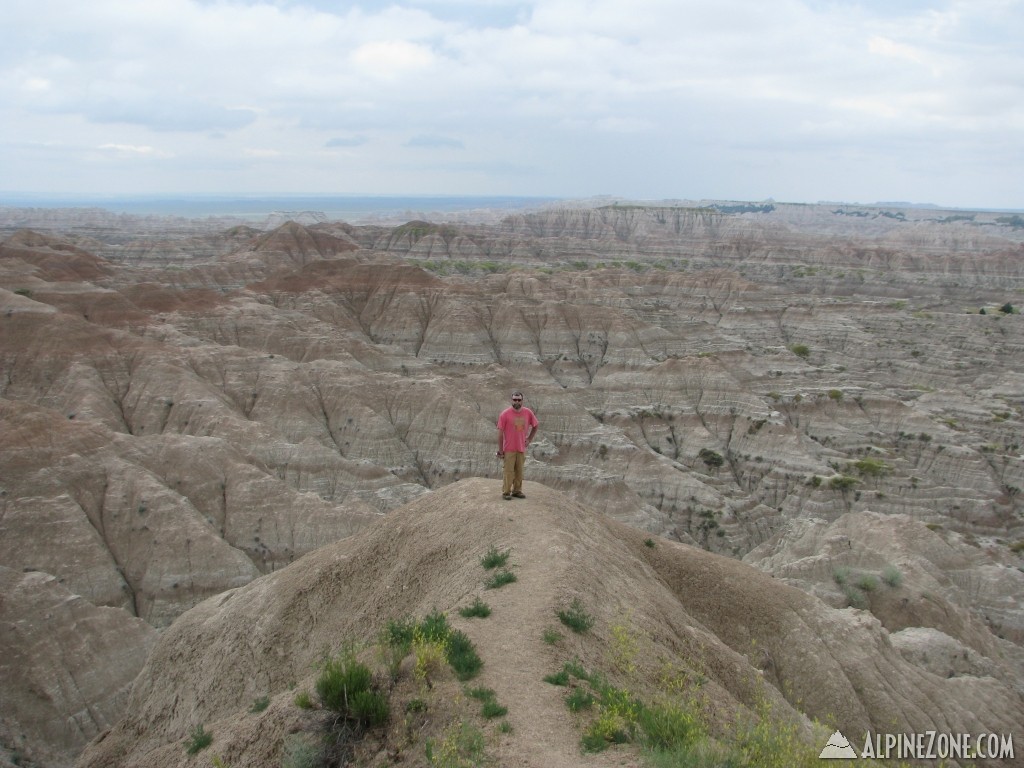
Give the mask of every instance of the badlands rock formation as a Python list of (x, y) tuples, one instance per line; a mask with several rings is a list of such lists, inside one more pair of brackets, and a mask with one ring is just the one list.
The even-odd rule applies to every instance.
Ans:
[[(908, 659), (968, 657), (946, 666), (953, 672), (996, 670), (1016, 681), (1024, 630), (1021, 502), (1024, 329), (1016, 311), (1024, 284), (1024, 228), (1015, 217), (995, 213), (859, 207), (720, 204), (576, 206), (508, 217), (498, 225), (411, 221), (399, 226), (289, 223), (265, 230), (235, 221), (114, 217), (77, 213), (0, 210), (0, 565), (15, 574), (39, 574), (97, 610), (97, 635), (122, 637), (129, 668), (97, 673), (89, 718), (58, 686), (18, 686), (34, 703), (3, 697), (2, 747), (28, 758), (41, 749), (69, 764), (88, 739), (110, 725), (153, 635), (120, 628), (140, 619), (159, 631), (188, 609), (354, 533), (419, 496), (465, 478), (497, 478), (493, 423), (513, 387), (523, 388), (542, 425), (527, 465), (528, 476), (634, 528), (748, 562), (838, 607), (850, 602), (879, 619)], [(14, 627), (48, 627), (44, 602), (3, 600), (0, 655), (19, 644)], [(20, 663), (36, 679), (55, 679), (61, 656), (42, 651)]]
[[(185, 614), (164, 633), (135, 684), (125, 718), (85, 750), (80, 768), (128, 767), (165, 768), (194, 765), (184, 746), (198, 725), (214, 735), (209, 750), (226, 764), (266, 768), (279, 765), (287, 735), (316, 728), (308, 712), (295, 705), (296, 690), (313, 691), (318, 655), (347, 641), (373, 644), (388, 621), (440, 611), (470, 636), (485, 664), (474, 684), (491, 688), (507, 710), (508, 733), (478, 717), (497, 764), (533, 767), (623, 765), (629, 748), (595, 756), (580, 752), (578, 724), (563, 702), (564, 690), (542, 679), (570, 660), (612, 676), (614, 681), (648, 702), (663, 689), (666, 664), (693, 694), (698, 690), (719, 731), (766, 703), (778, 719), (807, 724), (808, 737), (823, 745), (834, 727), (861, 745), (866, 732), (1009, 732), (1024, 720), (1024, 697), (1005, 681), (963, 674), (950, 678), (905, 659), (874, 616), (854, 609), (838, 610), (736, 561), (668, 540), (647, 546), (644, 533), (603, 516), (538, 483), (526, 483), (527, 501), (502, 502), (488, 480), (471, 478), (427, 494), (352, 537), (309, 554), (287, 568), (210, 599)], [(410, 765), (424, 765), (424, 734), (409, 735), (397, 714), (392, 730), (371, 743), (358, 762), (380, 764), (386, 755)], [(542, 635), (575, 600), (596, 620), (592, 631), (548, 645)], [(517, 581), (498, 590), (486, 590), (480, 559), (492, 547), (508, 552)], [(435, 716), (424, 726), (431, 734), (440, 729), (436, 713), (460, 688), (450, 677), (428, 690), (410, 691)], [(460, 619), (456, 609), (484, 597), (494, 611), (487, 619)], [(634, 669), (614, 663), (623, 650), (615, 632), (631, 625)], [(261, 712), (252, 712), (252, 702), (267, 696), (271, 704)], [(398, 713), (407, 708), (400, 689), (392, 705)], [(806, 716), (828, 721), (828, 727), (811, 728)]]

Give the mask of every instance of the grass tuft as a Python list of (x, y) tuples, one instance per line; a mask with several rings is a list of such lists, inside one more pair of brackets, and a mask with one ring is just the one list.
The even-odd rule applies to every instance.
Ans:
[(481, 558), (481, 565), (487, 570), (491, 570), (495, 568), (505, 566), (510, 556), (510, 550), (499, 551), (493, 544)]
[(205, 729), (201, 723), (195, 727), (190, 733), (189, 738), (186, 744), (186, 752), (190, 755), (194, 755), (206, 748), (213, 742), (213, 734)]
[(503, 569), (494, 573), (490, 579), (485, 582), (486, 589), (497, 589), (508, 584), (515, 582), (517, 578), (515, 574), (507, 569)]
[(476, 597), (472, 604), (459, 610), (460, 615), (465, 618), (487, 618), (491, 613), (491, 609), (488, 604), (483, 601), (480, 597)]
[(587, 613), (579, 599), (577, 598), (572, 601), (569, 609), (564, 609), (557, 612), (558, 617), (563, 624), (578, 634), (584, 633), (590, 630), (594, 624), (594, 618)]

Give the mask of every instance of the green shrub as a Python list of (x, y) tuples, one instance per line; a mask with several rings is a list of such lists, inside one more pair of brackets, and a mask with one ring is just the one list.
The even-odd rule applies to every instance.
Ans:
[(365, 726), (374, 727), (386, 724), (390, 714), (390, 706), (388, 698), (384, 693), (373, 690), (363, 690), (352, 695), (349, 705), (349, 713), (352, 718)]
[(578, 634), (584, 633), (590, 630), (594, 624), (594, 619), (585, 610), (579, 599), (575, 598), (572, 602), (569, 609), (564, 609), (557, 612), (558, 617), (563, 624)]
[(547, 683), (558, 686), (567, 686), (570, 678), (567, 670), (563, 669), (558, 672), (547, 675), (542, 679)]
[(652, 549), (656, 547), (656, 545), (655, 541), (651, 538), (647, 538), (644, 542), (645, 546)]
[(892, 565), (888, 565), (884, 570), (882, 575), (882, 579), (889, 587), (896, 588), (901, 586), (903, 577), (899, 569)]
[(503, 716), (507, 714), (507, 707), (501, 705), (495, 700), (491, 699), (484, 702), (481, 712), (482, 716), (487, 719), (491, 719)]
[(573, 689), (569, 695), (565, 699), (566, 705), (570, 711), (575, 712), (592, 709), (595, 699), (591, 693), (583, 688), (578, 687)]
[(686, 707), (676, 702), (666, 701), (654, 705), (641, 707), (637, 720), (642, 736), (642, 742), (647, 748), (662, 751), (674, 750), (680, 747), (685, 747), (704, 737), (704, 730), (697, 710), (693, 707)]
[(461, 631), (456, 630), (451, 632), (447, 639), (447, 658), (448, 662), (455, 672), (458, 679), (463, 681), (471, 679), (479, 673), (483, 665), (482, 661), (468, 636)]
[(459, 610), (460, 615), (466, 618), (474, 618), (472, 617), (485, 618), (491, 614), (491, 608), (477, 596), (472, 604)]
[(294, 701), (295, 705), (301, 709), (309, 710), (315, 706), (309, 691), (303, 690), (295, 695)]
[(416, 627), (415, 622), (408, 618), (389, 621), (383, 633), (383, 642), (387, 647), (399, 649), (404, 652), (403, 656), (410, 652)]
[(842, 591), (847, 601), (848, 606), (864, 610), (868, 608), (869, 604), (867, 597), (864, 592), (853, 585), (847, 584), (842, 586)]
[(481, 558), (481, 564), (485, 569), (490, 570), (498, 567), (505, 566), (510, 556), (510, 550), (499, 551), (493, 544)]
[(845, 566), (838, 566), (833, 571), (833, 579), (835, 583), (841, 586), (846, 584), (849, 580), (850, 574), (850, 569)]
[(549, 627), (544, 630), (542, 638), (545, 643), (549, 645), (554, 645), (561, 641), (563, 638), (562, 634), (556, 629)]
[(724, 458), (718, 453), (712, 450), (703, 447), (698, 453), (698, 457), (704, 462), (707, 467), (712, 469), (721, 467), (724, 463)]
[(372, 684), (372, 673), (368, 667), (354, 659), (348, 652), (334, 658), (328, 659), (323, 663), (320, 674), (316, 682), (315, 687), (322, 705), (327, 709), (343, 714), (349, 714), (350, 699), (357, 693), (369, 690)]
[(857, 578), (856, 586), (864, 592), (871, 592), (876, 590), (878, 586), (878, 578), (872, 574), (862, 574)]
[(186, 746), (186, 752), (190, 755), (194, 755), (206, 748), (213, 742), (213, 734), (205, 729), (201, 723), (195, 727), (190, 733)]
[(867, 476), (880, 476), (886, 474), (889, 470), (889, 466), (879, 459), (869, 458), (864, 458), (853, 463), (853, 467), (861, 474)]
[(791, 352), (799, 357), (803, 358), (807, 358), (810, 354), (810, 350), (808, 346), (804, 344), (795, 344), (790, 347)]
[(508, 584), (515, 582), (517, 578), (515, 574), (507, 569), (503, 569), (494, 573), (485, 583), (485, 588), (490, 589), (497, 589)]
[(844, 492), (848, 490), (858, 483), (859, 481), (852, 477), (845, 475), (836, 475), (829, 479), (829, 487), (840, 492)]

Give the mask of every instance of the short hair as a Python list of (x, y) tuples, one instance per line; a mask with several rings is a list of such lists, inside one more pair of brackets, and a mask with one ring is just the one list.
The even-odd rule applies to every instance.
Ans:
[(513, 390), (511, 394), (514, 397), (518, 395), (518, 396), (522, 397), (523, 395), (522, 391), (517, 390)]

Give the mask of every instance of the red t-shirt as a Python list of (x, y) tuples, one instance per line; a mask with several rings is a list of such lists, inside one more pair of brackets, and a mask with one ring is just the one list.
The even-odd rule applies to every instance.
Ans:
[(534, 413), (528, 408), (524, 406), (517, 412), (513, 407), (509, 407), (500, 414), (497, 425), (498, 429), (503, 433), (503, 451), (526, 452), (526, 439), (530, 431), (530, 427), (538, 427), (538, 421)]

